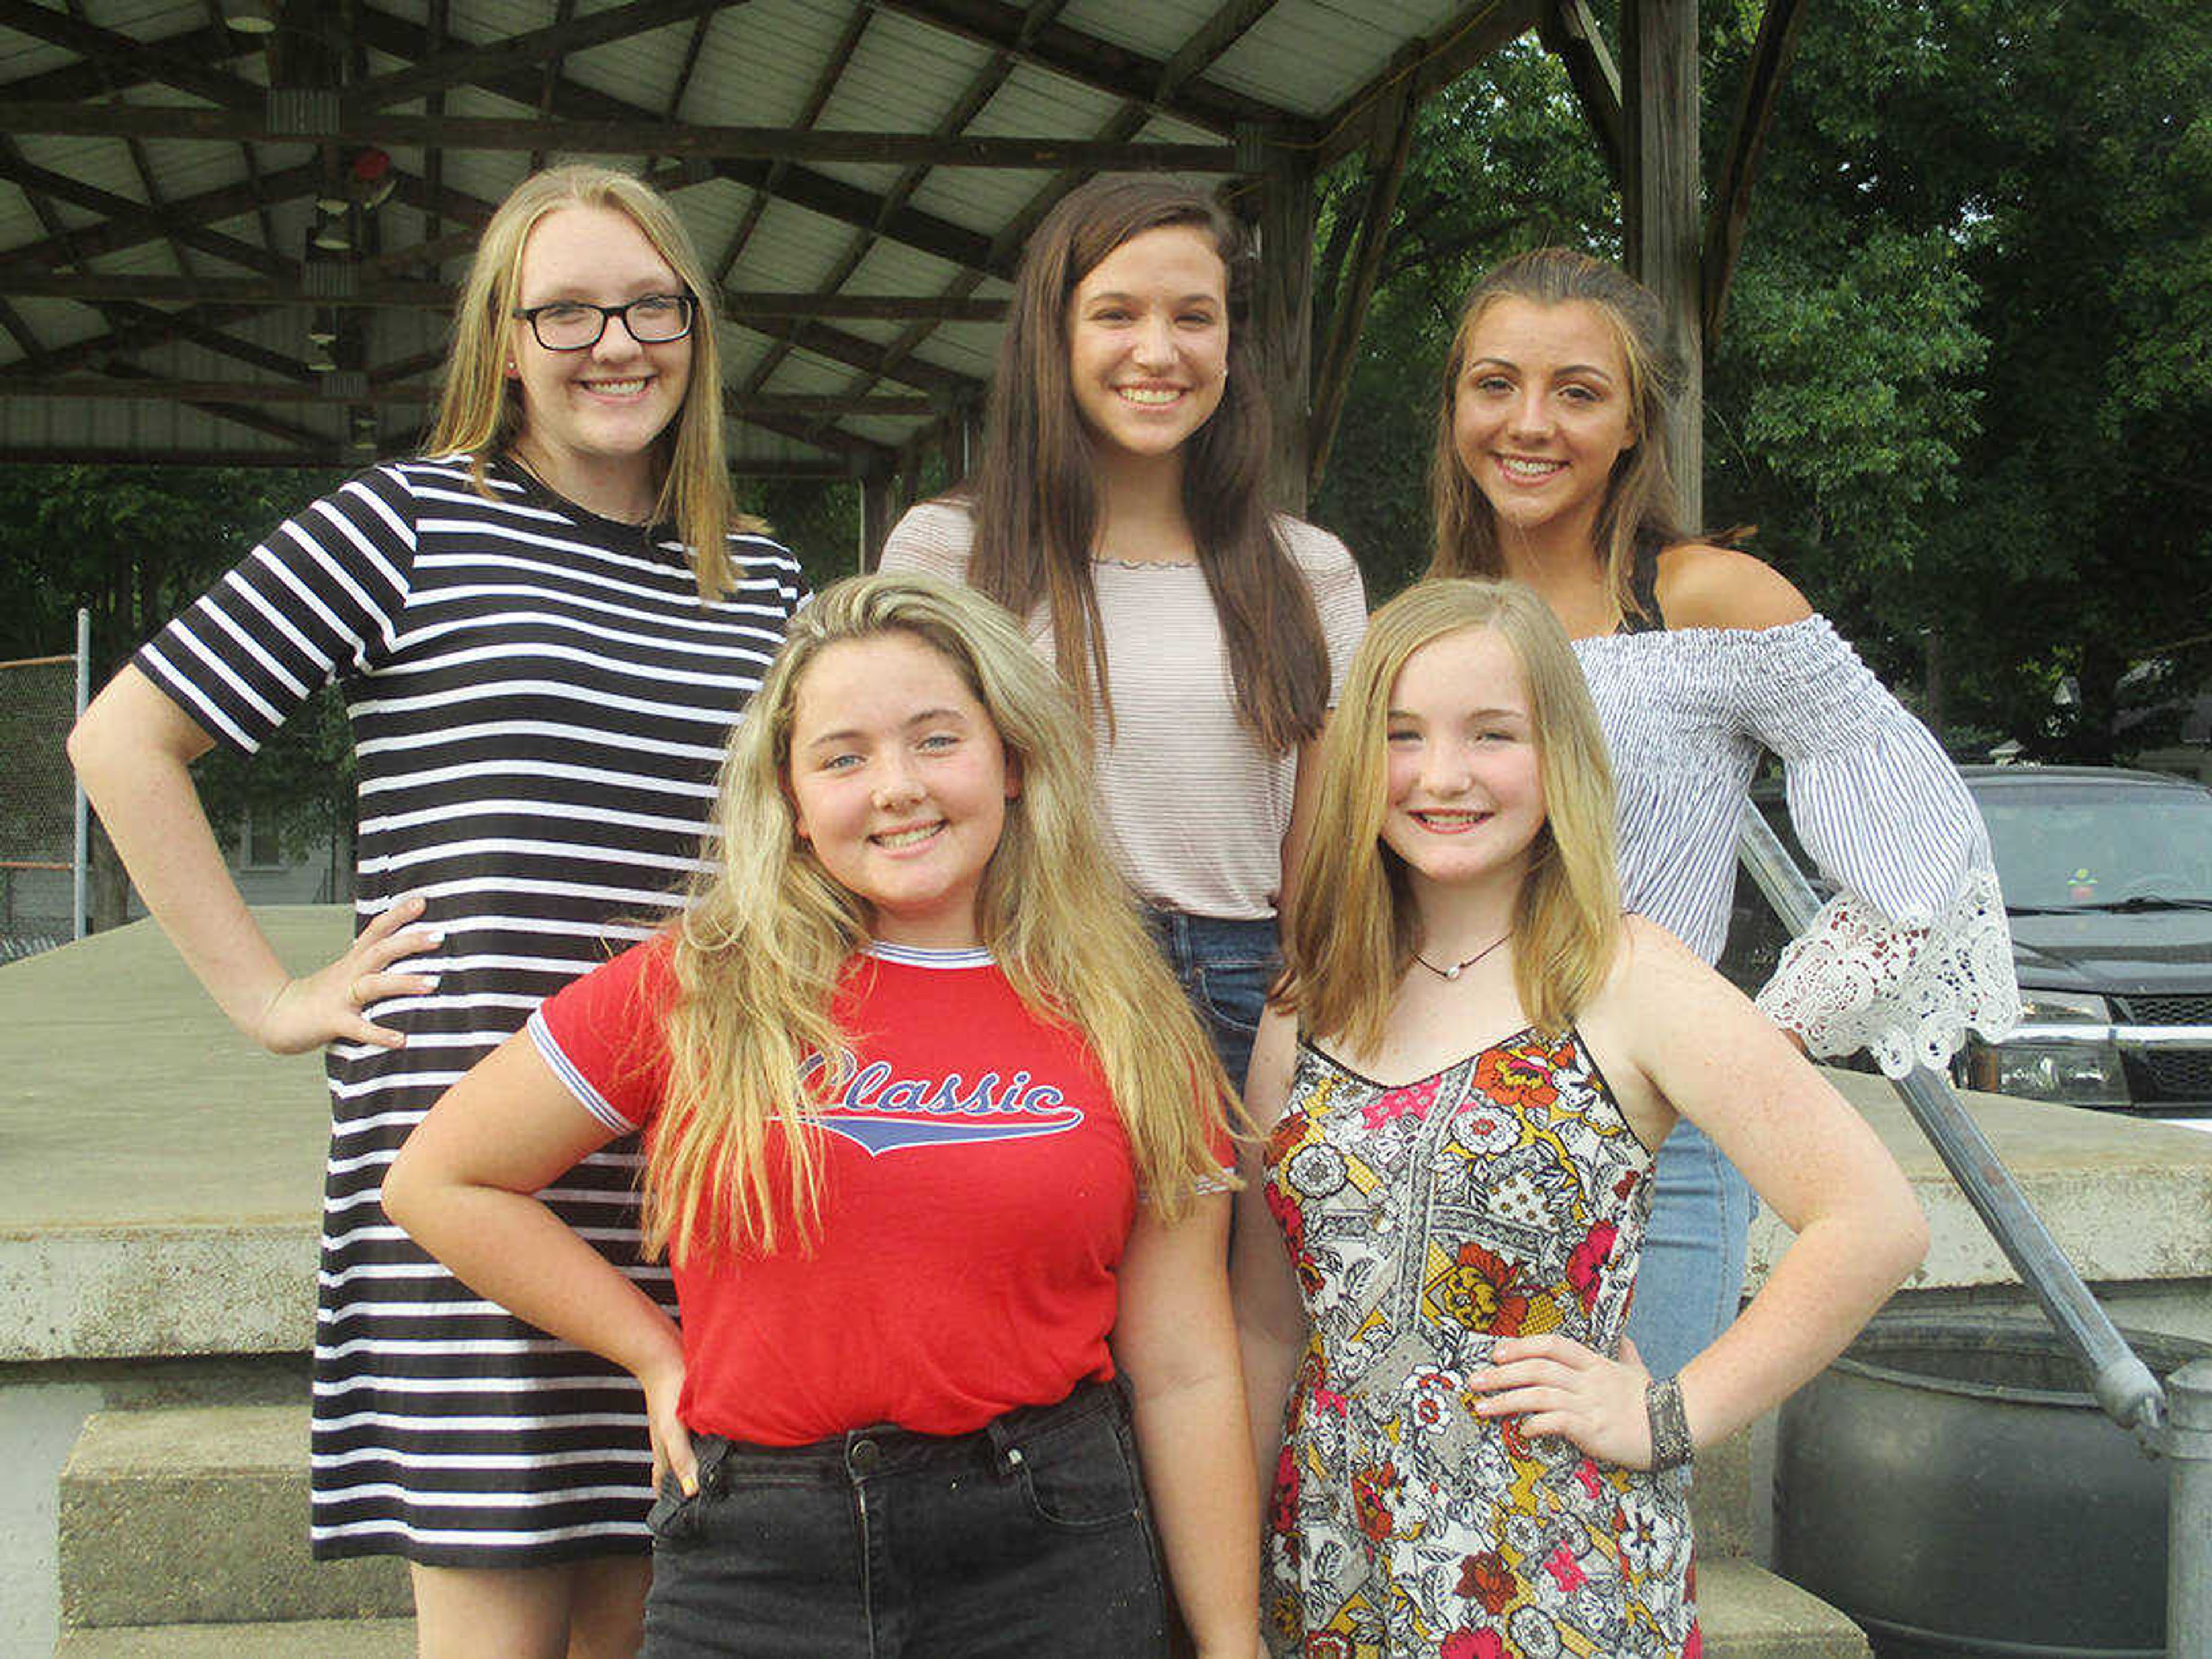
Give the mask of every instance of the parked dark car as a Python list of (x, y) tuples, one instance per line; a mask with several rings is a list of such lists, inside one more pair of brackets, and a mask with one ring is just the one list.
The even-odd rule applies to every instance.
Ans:
[[(2008, 1040), (1993, 1045), (1972, 1037), (1954, 1068), (1960, 1084), (1995, 1092), (2187, 1121), (2212, 1130), (2212, 790), (2166, 775), (2105, 768), (1966, 766), (1960, 771), (1986, 822), (2010, 921), (2023, 1005), (2022, 1024)], [(1779, 927), (1747, 878), (1741, 878), (1724, 971), (1748, 989), (1771, 974), (1782, 942)], [(1774, 788), (1762, 786), (1758, 797), (1800, 860)]]

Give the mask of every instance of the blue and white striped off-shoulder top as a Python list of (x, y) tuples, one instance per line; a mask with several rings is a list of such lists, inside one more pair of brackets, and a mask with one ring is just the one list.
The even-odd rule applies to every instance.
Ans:
[(1709, 962), (1723, 948), (1733, 890), (1737, 823), (1762, 747), (1785, 763), (1787, 803), (1801, 842), (1839, 890), (1806, 934), (1790, 947), (1759, 1005), (1820, 1055), (1870, 1048), (1886, 1073), (1899, 1076), (1917, 1060), (1940, 1066), (1972, 1028), (1993, 1037), (2009, 1030), (2019, 1012), (2008, 929), (1984, 824), (1950, 762), (1927, 729), (1899, 705), (1826, 619), (1817, 616), (1767, 630), (1689, 629), (1597, 636), (1574, 641), (1609, 742), (1618, 793), (1624, 905), (1671, 930)]

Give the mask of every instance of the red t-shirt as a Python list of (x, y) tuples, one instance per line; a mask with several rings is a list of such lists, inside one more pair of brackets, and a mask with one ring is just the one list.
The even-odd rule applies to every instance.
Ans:
[[(678, 1413), (688, 1427), (758, 1444), (793, 1446), (884, 1422), (940, 1436), (969, 1432), (1013, 1407), (1057, 1403), (1080, 1381), (1114, 1374), (1106, 1341), (1117, 1314), (1116, 1271), (1138, 1203), (1126, 1136), (1086, 1042), (1033, 1018), (985, 951), (921, 951), (876, 945), (848, 964), (833, 1012), (856, 1054), (834, 1071), (829, 1106), (817, 1113), (823, 1206), (811, 1249), (728, 1252), (671, 1263), (682, 1317), (687, 1376)], [(665, 935), (627, 951), (551, 997), (529, 1021), (540, 1051), (587, 1110), (619, 1132), (649, 1126), (661, 1104), (668, 1073), (662, 1019), (676, 990)]]

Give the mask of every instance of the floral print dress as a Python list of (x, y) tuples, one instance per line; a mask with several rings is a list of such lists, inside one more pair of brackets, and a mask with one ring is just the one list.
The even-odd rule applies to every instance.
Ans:
[(1313, 1332), (1289, 1405), (1266, 1547), (1263, 1624), (1277, 1659), (1553, 1659), (1553, 1656), (1694, 1659), (1700, 1647), (1692, 1597), (1686, 1482), (1601, 1464), (1557, 1437), (1523, 1437), (1511, 1421), (1477, 1418), (1466, 1382), (1498, 1338), (1559, 1332), (1604, 1353), (1616, 1353), (1632, 1296), (1649, 1203), (1651, 1164), (1574, 1031), (1553, 1040), (1524, 1031), (1416, 1083), (1384, 1086), (1302, 1043), (1284, 1115), (1267, 1146), (1266, 1197), (1289, 1249)]

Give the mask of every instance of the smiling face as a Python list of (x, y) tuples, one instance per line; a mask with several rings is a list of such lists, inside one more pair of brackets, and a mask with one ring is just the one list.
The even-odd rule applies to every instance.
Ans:
[(1094, 438), (1109, 451), (1131, 458), (1171, 457), (1212, 415), (1221, 402), (1229, 352), (1227, 271), (1210, 233), (1197, 226), (1176, 224), (1147, 230), (1121, 243), (1081, 278), (1070, 301), (1067, 315), (1072, 389), (1079, 411)]
[[(641, 346), (621, 321), (609, 320), (594, 347), (557, 352), (539, 344), (528, 322), (516, 318), (509, 325), (510, 374), (520, 385), (524, 419), (516, 446), (551, 488), (600, 512), (621, 513), (615, 498), (651, 500), (653, 442), (678, 414), (690, 377), (692, 337)], [(517, 310), (565, 300), (619, 306), (649, 295), (681, 294), (684, 283), (629, 216), (611, 207), (571, 206), (551, 212), (538, 222), (525, 244), (517, 286)]]
[(1453, 441), (1456, 457), (1508, 532), (1593, 534), (1614, 464), (1635, 442), (1628, 368), (1613, 328), (1597, 307), (1580, 300), (1548, 307), (1510, 295), (1489, 305), (1469, 327), (1454, 392)]
[(1506, 639), (1491, 628), (1468, 628), (1434, 640), (1410, 653), (1392, 687), (1387, 723), (1387, 802), (1381, 839), (1403, 860), (1414, 881), (1457, 887), (1488, 880), (1518, 884), (1527, 872), (1530, 848), (1547, 819), (1527, 677)]
[(950, 659), (912, 633), (895, 632), (826, 646), (805, 671), (794, 691), (787, 779), (797, 830), (826, 873), (868, 906), (874, 936), (885, 943), (945, 948), (978, 944), (975, 899), (1020, 781), (990, 716)]

